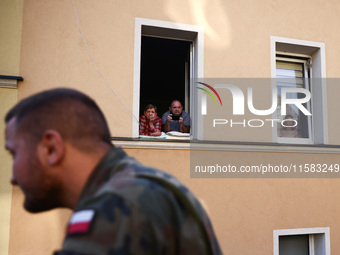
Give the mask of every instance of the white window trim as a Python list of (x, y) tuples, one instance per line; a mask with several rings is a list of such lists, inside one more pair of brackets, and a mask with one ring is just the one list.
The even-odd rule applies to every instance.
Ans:
[(308, 228), (292, 229), (288, 229), (274, 230), (273, 233), (274, 242), (273, 244), (274, 248), (274, 252), (273, 255), (279, 255), (279, 237), (281, 236), (296, 235), (306, 235), (323, 234), (325, 238), (325, 255), (329, 255), (331, 254), (330, 243), (330, 229), (329, 227), (326, 227), (322, 228)]
[[(192, 79), (204, 77), (204, 30), (202, 26), (191, 25), (164, 21), (141, 18), (135, 18), (135, 30), (134, 57), (133, 92), (133, 115), (132, 126), (132, 137), (135, 138), (139, 136), (139, 125), (135, 118), (139, 116), (140, 94), (140, 90), (141, 50), (141, 46), (142, 26), (146, 26), (170, 29), (178, 30), (183, 31), (194, 32), (198, 34), (194, 42), (194, 60), (193, 67), (194, 65), (193, 75)], [(195, 113), (197, 107), (194, 107), (194, 99), (197, 98), (197, 90), (191, 89), (191, 131), (195, 139), (200, 134), (197, 134), (201, 131), (197, 129), (199, 120), (193, 117), (199, 115)], [(180, 39), (179, 37), (174, 39)]]
[[(327, 99), (326, 78), (326, 71), (325, 48), (325, 44), (317, 42), (294, 39), (281, 37), (271, 36), (271, 77), (276, 79), (276, 55), (277, 53), (276, 44), (280, 43), (294, 47), (306, 48), (316, 48), (315, 52), (311, 55), (313, 63), (312, 68), (312, 74), (311, 78), (322, 78), (318, 87), (318, 91), (316, 93), (312, 91), (312, 100), (315, 102), (312, 102), (313, 108), (312, 115), (313, 113), (313, 121), (312, 127), (314, 136), (313, 137), (313, 144), (328, 144), (328, 128), (327, 105)], [(272, 138), (273, 136), (273, 142), (278, 142), (277, 129), (273, 128)], [(295, 138), (297, 139), (289, 139), (288, 143), (289, 142), (295, 143), (299, 143), (303, 142), (303, 139)], [(273, 86), (277, 86), (273, 82)], [(321, 105), (323, 107), (316, 107)], [(312, 89), (313, 91), (313, 84)]]

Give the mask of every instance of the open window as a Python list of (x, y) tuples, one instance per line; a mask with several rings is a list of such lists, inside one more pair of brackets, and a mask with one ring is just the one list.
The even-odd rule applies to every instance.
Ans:
[(158, 110), (158, 116), (162, 116), (163, 113), (167, 111), (172, 100), (176, 99), (180, 101), (186, 112), (190, 113), (190, 73), (192, 49), (192, 41), (181, 40), (162, 38), (151, 36), (142, 36), (141, 47), (141, 65), (140, 88), (140, 110), (139, 115), (143, 115), (144, 107), (149, 104), (153, 104), (157, 106)]
[(191, 117), (191, 134), (195, 137), (197, 133), (194, 117), (196, 108), (195, 110), (193, 99), (196, 92), (193, 88), (193, 84), (195, 79), (203, 77), (203, 27), (197, 26), (153, 20), (140, 18), (136, 18), (135, 25), (134, 75), (133, 108), (134, 117), (133, 124), (132, 137), (138, 137), (138, 124), (137, 117), (143, 114), (144, 107), (148, 104), (155, 104), (158, 108), (158, 116), (162, 116), (163, 113), (167, 111), (172, 100), (177, 99), (181, 101), (185, 111), (189, 113)]

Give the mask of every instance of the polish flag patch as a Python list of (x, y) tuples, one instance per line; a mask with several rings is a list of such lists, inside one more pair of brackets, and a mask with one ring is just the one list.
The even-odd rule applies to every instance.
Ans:
[(83, 234), (89, 232), (91, 224), (95, 214), (95, 211), (91, 209), (87, 209), (89, 210), (82, 210), (74, 213), (71, 218), (68, 226), (67, 233), (68, 235), (73, 234)]

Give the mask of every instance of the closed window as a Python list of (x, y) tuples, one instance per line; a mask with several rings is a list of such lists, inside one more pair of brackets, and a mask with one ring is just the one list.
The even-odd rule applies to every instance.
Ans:
[[(301, 88), (310, 91), (310, 58), (306, 57), (295, 57), (287, 55), (279, 55), (278, 53), (276, 60), (276, 82), (278, 93), (278, 102), (281, 102), (282, 88), (292, 89)], [(278, 141), (292, 141), (295, 139), (304, 140), (305, 143), (312, 143), (313, 139), (312, 134), (312, 117), (303, 113), (295, 104), (288, 104), (286, 108), (286, 115), (281, 115), (281, 104), (277, 109), (277, 117), (283, 125), (278, 125), (277, 130)], [(302, 93), (292, 92), (286, 94), (287, 99), (300, 99), (305, 97), (306, 95)], [(303, 104), (303, 107), (309, 112), (311, 112), (311, 100)]]
[[(272, 78), (276, 79), (272, 86), (278, 90), (278, 97), (286, 96), (287, 100), (293, 99), (301, 102), (301, 108), (305, 109), (310, 114), (306, 114), (292, 103), (283, 105), (287, 109), (285, 113), (280, 112), (281, 108), (280, 104), (273, 118), (280, 120), (284, 125), (278, 124), (273, 130), (273, 141), (280, 143), (311, 144), (328, 144), (328, 125), (326, 79), (326, 71), (325, 48), (324, 43), (272, 36), (271, 39), (271, 66)], [(310, 99), (303, 103), (303, 98), (308, 98), (305, 93), (310, 92)], [(290, 89), (297, 92), (289, 92)], [(278, 103), (282, 102), (279, 97)]]

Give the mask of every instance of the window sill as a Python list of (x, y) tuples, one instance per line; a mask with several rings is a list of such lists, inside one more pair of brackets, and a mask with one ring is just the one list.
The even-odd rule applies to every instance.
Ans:
[(151, 139), (133, 138), (113, 137), (111, 139), (114, 145), (124, 148), (133, 149), (172, 149), (189, 150), (190, 148), (190, 140), (186, 140), (166, 139)]
[(340, 154), (340, 145), (308, 145), (288, 144), (266, 143), (238, 142), (201, 141), (186, 140), (164, 139), (151, 139), (153, 140), (136, 138), (113, 137), (111, 139), (114, 145), (127, 149), (154, 149), (177, 150), (204, 150), (226, 151), (249, 152), (263, 152), (286, 153), (304, 153), (327, 154)]

